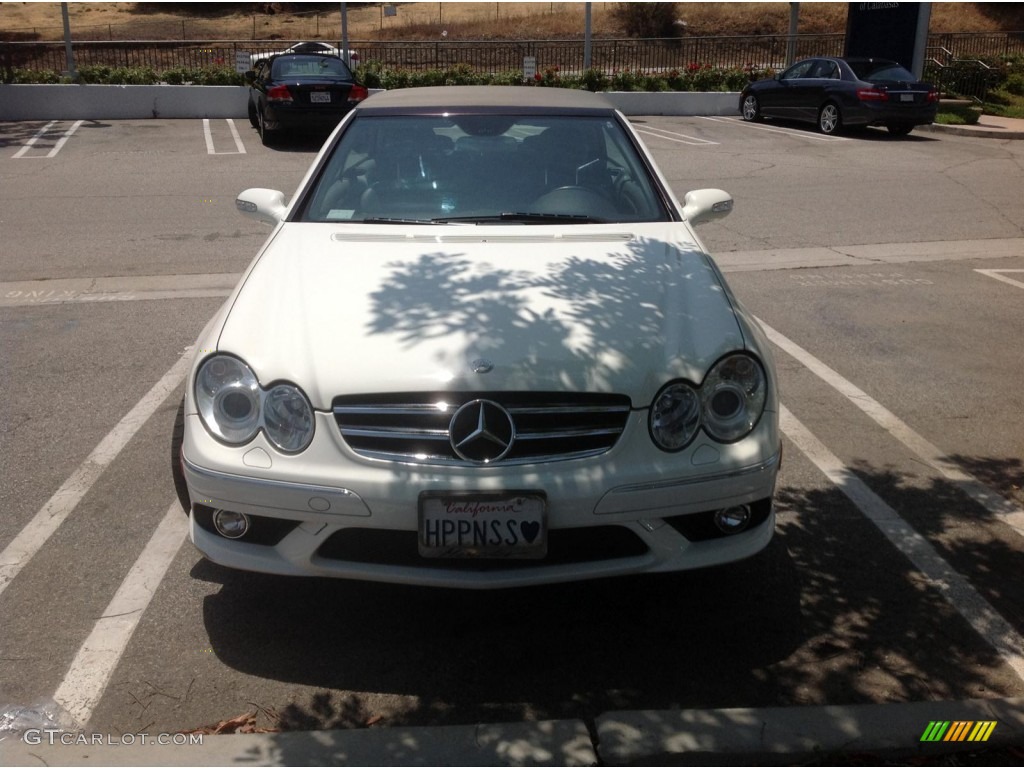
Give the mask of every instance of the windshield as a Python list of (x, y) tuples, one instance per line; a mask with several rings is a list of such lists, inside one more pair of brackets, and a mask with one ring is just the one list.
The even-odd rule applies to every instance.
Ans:
[(918, 79), (910, 72), (895, 62), (887, 61), (860, 61), (858, 62), (848, 62), (855, 75), (862, 80), (875, 83), (886, 82), (914, 82)]
[(321, 221), (444, 223), (485, 223), (490, 222), (565, 223), (661, 221), (670, 219), (632, 142), (615, 119), (597, 117), (522, 116), (493, 114), (452, 116), (357, 116), (337, 143), (298, 220)]

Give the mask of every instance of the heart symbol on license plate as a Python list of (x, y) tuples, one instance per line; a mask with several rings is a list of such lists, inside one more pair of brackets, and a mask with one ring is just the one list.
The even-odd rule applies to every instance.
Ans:
[(537, 522), (523, 522), (520, 526), (520, 531), (526, 542), (532, 544), (537, 537), (540, 531), (540, 524)]

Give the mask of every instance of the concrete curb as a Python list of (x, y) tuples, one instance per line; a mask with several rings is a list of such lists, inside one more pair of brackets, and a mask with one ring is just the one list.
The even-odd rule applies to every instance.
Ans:
[[(944, 702), (918, 702), (902, 704), (744, 709), (612, 712), (597, 718), (598, 753), (605, 765), (705, 764), (714, 759), (733, 765), (752, 760), (783, 763), (811, 755), (863, 753), (884, 754), (893, 758), (913, 755), (924, 756), (992, 747), (1024, 744), (1024, 698)], [(931, 721), (997, 721), (987, 742), (923, 742), (919, 741)]]
[(917, 126), (914, 131), (942, 133), (950, 135), (1011, 140), (1019, 140), (1024, 139), (1024, 130), (1015, 130), (980, 125), (968, 126), (932, 124), (925, 126)]
[(598, 764), (586, 724), (576, 720), (491, 725), (397, 728), (204, 736), (202, 744), (178, 746), (149, 743), (112, 743), (88, 744), (88, 734), (67, 734), (69, 745), (60, 743), (60, 734), (54, 734), (57, 743), (50, 744), (45, 731), (37, 745), (11, 735), (0, 745), (0, 764), (7, 766), (61, 765), (66, 766), (224, 766), (241, 764), (249, 766), (342, 765), (412, 766), (586, 766)]
[[(933, 757), (958, 752), (1024, 745), (1024, 697), (947, 702), (782, 708), (611, 712), (596, 718), (597, 750), (585, 723), (575, 720), (465, 726), (394, 728), (205, 736), (201, 745), (178, 746), (153, 744), (156, 734), (147, 735), (150, 743), (122, 743), (128, 736), (103, 736), (90, 745), (90, 734), (65, 733), (66, 745), (55, 732), (51, 744), (45, 732), (27, 739), (10, 734), (0, 746), (0, 764), (14, 766), (57, 765), (164, 766), (238, 765), (261, 766), (319, 765), (576, 766), (598, 765), (633, 765), (736, 764), (790, 764), (808, 756), (867, 754), (893, 760), (910, 756)], [(963, 730), (964, 741), (921, 742), (921, 737), (933, 721), (996, 723), (985, 743), (965, 740), (973, 728)], [(958, 733), (951, 725), (946, 734)]]

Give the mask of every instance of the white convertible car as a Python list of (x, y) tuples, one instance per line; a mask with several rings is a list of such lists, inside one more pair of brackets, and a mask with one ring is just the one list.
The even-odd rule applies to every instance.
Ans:
[(692, 226), (729, 213), (733, 200), (722, 190), (697, 189), (678, 201), (627, 120), (599, 95), (559, 88), (416, 88), (375, 95), (354, 109), (331, 135), (289, 202), (279, 190), (247, 189), (237, 198), (238, 209), (275, 227), (233, 293), (199, 337), (172, 446), (177, 487), (190, 516), (191, 540), (206, 557), (225, 566), (279, 574), (340, 577), (447, 587), (507, 587), (711, 566), (750, 556), (766, 546), (774, 531), (773, 493), (781, 459), (776, 376), (765, 336), (734, 296)]

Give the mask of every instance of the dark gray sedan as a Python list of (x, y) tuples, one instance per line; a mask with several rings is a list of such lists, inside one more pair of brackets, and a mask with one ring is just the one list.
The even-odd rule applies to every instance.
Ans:
[(800, 61), (774, 78), (750, 83), (740, 96), (740, 110), (744, 121), (758, 121), (765, 117), (814, 122), (823, 134), (836, 134), (844, 127), (861, 126), (884, 126), (895, 135), (908, 135), (915, 126), (932, 124), (937, 110), (939, 92), (933, 85), (920, 81), (909, 71), (894, 61), (882, 59), (821, 57)]

